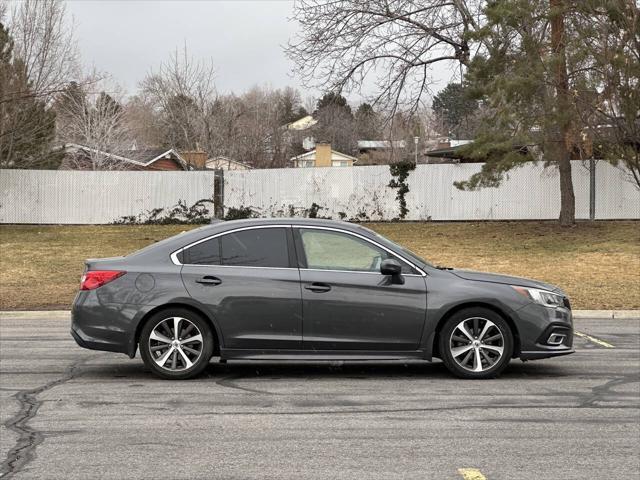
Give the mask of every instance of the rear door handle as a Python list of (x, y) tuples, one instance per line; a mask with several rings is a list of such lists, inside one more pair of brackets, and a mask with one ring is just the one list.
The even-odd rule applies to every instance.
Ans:
[(213, 286), (221, 284), (222, 282), (220, 279), (214, 276), (205, 276), (201, 278), (196, 280), (196, 284), (197, 283), (205, 285), (213, 285)]
[(323, 292), (327, 292), (331, 290), (331, 286), (327, 284), (315, 282), (313, 283), (305, 286), (304, 288), (311, 291), (320, 293)]

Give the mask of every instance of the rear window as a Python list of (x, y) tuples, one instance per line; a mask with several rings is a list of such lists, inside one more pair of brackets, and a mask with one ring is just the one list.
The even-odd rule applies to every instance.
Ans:
[(220, 242), (218, 238), (213, 238), (195, 245), (184, 252), (183, 258), (182, 262), (187, 264), (208, 265), (220, 265)]
[(289, 267), (289, 258), (286, 232), (285, 228), (264, 228), (247, 230), (226, 234), (197, 244), (182, 252), (182, 257), (178, 254), (178, 258), (183, 264), (244, 266), (282, 268)]

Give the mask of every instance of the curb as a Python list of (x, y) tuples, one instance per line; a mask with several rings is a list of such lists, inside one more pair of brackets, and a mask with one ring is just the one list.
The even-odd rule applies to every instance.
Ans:
[(28, 311), (24, 311), (0, 311), (0, 319), (21, 319), (25, 318), (34, 319), (70, 319), (70, 310), (50, 310)]
[[(576, 319), (635, 319), (640, 318), (640, 310), (573, 310), (573, 317)], [(70, 311), (66, 310), (45, 310), (43, 311), (0, 311), (0, 319), (19, 319), (23, 318), (36, 319), (70, 319)]]
[(575, 310), (572, 312), (575, 319), (595, 318), (600, 319), (633, 319), (640, 318), (640, 310)]

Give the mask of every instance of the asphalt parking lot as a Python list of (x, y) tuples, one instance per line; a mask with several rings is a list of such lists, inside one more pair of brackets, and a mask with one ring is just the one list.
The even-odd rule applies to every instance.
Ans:
[(319, 479), (389, 478), (424, 479), (639, 478), (640, 470), (640, 319), (600, 320), (576, 320), (576, 330), (588, 336), (576, 336), (574, 355), (537, 362), (514, 361), (499, 380), (465, 381), (451, 378), (441, 364), (413, 363), (252, 364), (248, 363), (211, 364), (200, 379), (172, 383), (153, 378), (138, 358), (81, 349), (70, 339), (68, 319), (6, 318), (0, 319), (1, 478), (78, 479), (172, 478), (237, 479), (244, 478)]

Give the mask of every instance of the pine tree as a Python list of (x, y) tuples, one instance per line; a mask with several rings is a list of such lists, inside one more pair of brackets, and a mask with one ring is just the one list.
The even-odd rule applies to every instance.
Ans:
[(432, 109), (436, 117), (437, 124), (442, 126), (443, 130), (442, 133), (450, 135), (458, 139), (463, 138), (473, 138), (475, 131), (475, 124), (473, 116), (478, 109), (478, 101), (469, 97), (464, 86), (459, 83), (451, 82), (433, 98)]
[(31, 89), (28, 79), (24, 62), (20, 59), (15, 57), (13, 50), (13, 40), (4, 25), (0, 22), (0, 168), (51, 168), (56, 166), (59, 161), (51, 152), (51, 144), (53, 140), (55, 131), (55, 113), (47, 107), (44, 101), (39, 99)]
[[(473, 59), (467, 72), (466, 83), (472, 94), (486, 105), (485, 117), (475, 142), (466, 148), (464, 154), (486, 162), (481, 171), (466, 181), (457, 183), (458, 188), (469, 189), (498, 185), (509, 170), (533, 159), (542, 159), (546, 166), (554, 166), (559, 172), (561, 208), (559, 218), (561, 225), (575, 224), (575, 202), (570, 159), (581, 150), (589, 129), (603, 131), (602, 124), (589, 124), (586, 118), (601, 110), (602, 89), (606, 82), (596, 56), (606, 51), (605, 46), (592, 48), (604, 34), (614, 38), (624, 37), (625, 33), (615, 22), (603, 21), (599, 29), (588, 28), (597, 16), (615, 18), (616, 14), (638, 17), (638, 9), (628, 0), (570, 2), (566, 0), (495, 0), (485, 8), (487, 24), (475, 33), (475, 37), (484, 47), (484, 51)], [(624, 62), (638, 63), (638, 56), (623, 54)], [(606, 129), (612, 129), (613, 121), (609, 118)], [(634, 122), (627, 113), (627, 121)], [(610, 67), (616, 68), (613, 60)]]

